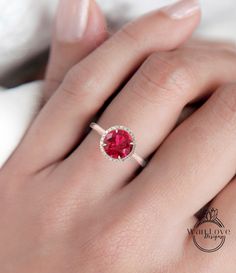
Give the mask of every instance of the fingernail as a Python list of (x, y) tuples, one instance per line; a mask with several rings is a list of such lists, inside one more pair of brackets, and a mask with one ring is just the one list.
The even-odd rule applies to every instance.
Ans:
[(77, 41), (81, 39), (85, 33), (88, 21), (89, 10), (89, 6), (90, 0), (61, 0), (59, 4), (57, 16), (56, 21), (56, 27), (57, 37), (59, 41), (72, 43)]
[(183, 1), (178, 1), (175, 3), (171, 5), (167, 6), (163, 8), (162, 9), (163, 12), (173, 19), (178, 20), (192, 16), (198, 12), (199, 12), (200, 8), (200, 5), (199, 0), (181, 0)]

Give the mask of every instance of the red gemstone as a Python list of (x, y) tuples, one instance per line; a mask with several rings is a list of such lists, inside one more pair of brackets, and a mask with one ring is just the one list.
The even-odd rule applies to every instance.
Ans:
[(123, 159), (125, 158), (132, 152), (133, 148), (133, 140), (131, 134), (130, 135), (127, 131), (120, 129), (116, 129), (118, 130), (113, 130), (108, 133), (107, 134), (104, 139), (104, 149), (107, 155), (114, 159)]

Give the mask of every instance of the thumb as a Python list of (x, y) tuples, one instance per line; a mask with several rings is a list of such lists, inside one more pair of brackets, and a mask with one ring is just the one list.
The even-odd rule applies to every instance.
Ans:
[(94, 0), (60, 0), (56, 18), (51, 51), (46, 77), (44, 89), (44, 99), (47, 100), (62, 82), (67, 72), (77, 63), (97, 47), (107, 38), (106, 21), (100, 9)]

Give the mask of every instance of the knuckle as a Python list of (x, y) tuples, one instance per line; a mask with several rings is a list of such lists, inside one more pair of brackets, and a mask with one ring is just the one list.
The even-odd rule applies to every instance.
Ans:
[(143, 35), (141, 35), (137, 32), (135, 27), (133, 27), (134, 22), (130, 22), (129, 25), (122, 28), (114, 35), (112, 39), (110, 39), (110, 42), (112, 42), (117, 46), (121, 45), (124, 50), (124, 48), (131, 53), (135, 53), (141, 59), (146, 56), (145, 49), (146, 48), (148, 43), (147, 41), (143, 39)]
[[(179, 54), (175, 55), (172, 53), (153, 53), (147, 60), (143, 65), (140, 70), (141, 77), (143, 78), (142, 87), (146, 87), (151, 86), (147, 89), (154, 90), (153, 98), (155, 102), (155, 97), (158, 93), (158, 97), (162, 96), (167, 99), (181, 99), (184, 103), (187, 98), (189, 87), (193, 85), (193, 81), (195, 81), (190, 63), (182, 58)], [(155, 91), (158, 90), (158, 92)]]
[(64, 81), (61, 86), (61, 92), (65, 99), (65, 102), (73, 105), (76, 104), (83, 102), (85, 105), (87, 101), (91, 103), (97, 99), (91, 100), (91, 96), (96, 96), (96, 92), (92, 92), (97, 88), (98, 84), (98, 81), (90, 69), (82, 65), (79, 65), (79, 66), (72, 68), (68, 73)]
[(117, 34), (117, 38), (128, 43), (131, 43), (133, 45), (137, 45), (138, 42), (139, 44), (139, 40), (137, 36), (134, 31), (131, 30), (133, 30), (132, 26), (133, 22), (129, 23), (129, 25), (122, 28), (121, 29)]
[(216, 92), (215, 97), (219, 104), (217, 111), (218, 114), (223, 120), (228, 122), (228, 124), (233, 124), (235, 123), (236, 115), (236, 84), (234, 83), (230, 84), (229, 84), (221, 88)]

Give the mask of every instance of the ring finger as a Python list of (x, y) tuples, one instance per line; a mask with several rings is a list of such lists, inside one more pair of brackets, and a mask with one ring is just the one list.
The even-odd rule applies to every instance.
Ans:
[[(194, 99), (201, 96), (209, 94), (209, 90), (213, 90), (223, 83), (231, 81), (236, 78), (236, 59), (235, 55), (226, 53), (219, 50), (211, 51), (202, 49), (197, 51), (185, 50), (186, 51), (178, 50), (167, 53), (154, 54), (144, 63), (136, 74), (127, 85), (112, 102), (101, 117), (99, 123), (105, 130), (115, 125), (123, 125), (131, 129), (135, 134), (137, 141), (137, 153), (146, 158), (153, 153), (173, 128), (184, 106)], [(131, 179), (137, 167), (137, 163), (131, 160), (121, 164), (116, 164), (104, 158), (99, 150), (99, 137), (92, 131), (75, 153), (64, 162), (64, 171), (71, 175), (77, 176), (81, 169), (88, 171), (92, 165), (93, 170), (90, 183), (86, 182), (86, 187), (98, 187), (104, 191), (111, 191), (116, 189)], [(203, 56), (207, 56), (204, 62), (198, 62)], [(102, 183), (98, 183), (96, 178), (98, 173)]]

